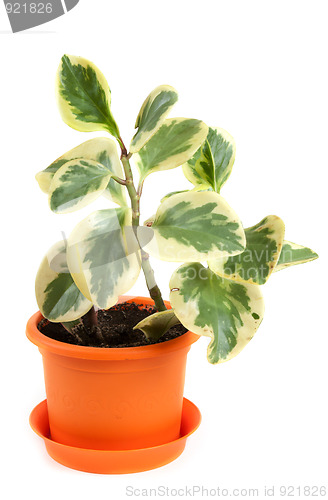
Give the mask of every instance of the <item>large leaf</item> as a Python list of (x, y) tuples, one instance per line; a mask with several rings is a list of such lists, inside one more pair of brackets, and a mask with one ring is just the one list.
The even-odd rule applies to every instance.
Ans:
[(90, 299), (98, 308), (107, 309), (113, 306), (117, 301), (119, 296), (127, 292), (133, 285), (138, 277), (141, 267), (140, 252), (131, 224), (131, 210), (118, 208), (101, 210), (93, 213), (76, 226), (69, 237), (67, 254), (69, 268), (75, 282), (84, 295)]
[(69, 213), (82, 208), (92, 202), (102, 194), (106, 188), (111, 177), (111, 172), (103, 165), (92, 160), (76, 159), (66, 163), (56, 172), (51, 183), (49, 193), (49, 204), (52, 211), (56, 213)]
[(111, 96), (109, 86), (104, 76), (96, 66), (85, 58), (68, 55), (64, 55), (61, 60), (57, 73), (56, 88), (59, 109), (64, 122), (74, 129), (85, 132), (97, 131), (102, 130), (107, 131), (117, 138), (120, 136), (118, 128), (112, 115), (110, 110)]
[(148, 339), (158, 340), (161, 337), (173, 326), (180, 323), (179, 319), (176, 316), (172, 308), (168, 310), (159, 312), (150, 315), (139, 322), (134, 328), (134, 330), (139, 329), (143, 332)]
[(35, 289), (37, 302), (40, 310), (44, 317), (54, 322), (70, 322), (78, 319), (88, 312), (91, 308), (92, 304), (80, 291), (75, 284), (67, 266), (65, 242), (59, 242), (52, 246), (42, 261), (36, 277)]
[(130, 147), (130, 152), (135, 153), (141, 149), (151, 137), (155, 134), (162, 124), (179, 97), (176, 91), (173, 87), (166, 85), (157, 86), (148, 96), (141, 107), (134, 127), (138, 129), (131, 142)]
[(215, 191), (219, 193), (222, 186), (226, 181), (230, 175), (234, 163), (236, 150), (235, 142), (232, 136), (223, 129), (210, 127), (208, 133), (206, 140), (191, 159), (183, 165), (183, 171), (188, 180), (196, 186), (202, 186), (207, 188), (211, 188)]
[[(245, 235), (239, 218), (223, 198), (219, 194), (212, 192), (191, 192), (176, 194), (165, 200), (158, 208), (155, 219), (151, 218), (146, 221), (150, 227), (141, 229), (139, 240), (150, 254), (163, 260), (178, 262), (186, 262), (203, 261), (241, 253), (245, 247)], [(144, 235), (153, 230), (153, 237), (148, 244), (144, 244)]]
[(300, 264), (314, 260), (318, 258), (318, 254), (309, 248), (287, 241), (283, 241), (283, 245), (278, 262), (275, 268), (274, 267), (274, 272), (278, 271), (287, 267), (295, 265)]
[(151, 173), (157, 171), (172, 169), (177, 167), (188, 161), (200, 146), (205, 139), (209, 128), (202, 121), (194, 119), (176, 118), (171, 119), (166, 119), (160, 128), (134, 157), (140, 173), (141, 180)]
[(284, 238), (285, 228), (283, 221), (278, 216), (270, 215), (252, 227), (245, 229), (246, 241), (246, 248), (242, 254), (222, 259), (210, 260), (208, 264), (211, 270), (217, 274), (235, 281), (253, 283), (262, 285), (266, 282), (274, 269), (277, 263), (282, 247)]
[(262, 320), (264, 311), (264, 304), (259, 285), (254, 285), (237, 283), (218, 276), (209, 269), (204, 267), (199, 263), (192, 263), (183, 265), (174, 272), (170, 281), (170, 301), (176, 315), (183, 325), (191, 331), (197, 334), (211, 337), (211, 341), (208, 347), (208, 360), (214, 364), (226, 361), (237, 355), (253, 337)]
[[(102, 164), (115, 176), (122, 178), (123, 174), (122, 166), (118, 154), (116, 145), (114, 141), (105, 137), (98, 137), (87, 141), (74, 148), (63, 155), (56, 160), (49, 166), (45, 169), (37, 174), (36, 178), (42, 191), (48, 194), (52, 180), (54, 175), (65, 163), (74, 159), (78, 159), (82, 158), (86, 160), (92, 160)], [(120, 205), (126, 205), (125, 188), (113, 179), (110, 179), (107, 188), (104, 193), (110, 200)]]

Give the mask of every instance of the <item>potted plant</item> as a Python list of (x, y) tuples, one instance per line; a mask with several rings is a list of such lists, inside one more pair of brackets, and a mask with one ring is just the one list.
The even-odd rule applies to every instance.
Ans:
[[(135, 124), (136, 131), (128, 152), (110, 108), (111, 98), (109, 86), (104, 76), (94, 64), (84, 58), (64, 55), (58, 69), (56, 87), (59, 108), (63, 119), (72, 128), (85, 132), (100, 131), (109, 133), (113, 138), (101, 136), (87, 141), (64, 154), (36, 176), (41, 189), (47, 194), (51, 211), (60, 214), (76, 211), (103, 195), (117, 206), (95, 211), (77, 225), (66, 241), (57, 242), (44, 256), (36, 278), (36, 296), (40, 311), (28, 321), (27, 334), (43, 355), (47, 400), (34, 409), (31, 415), (31, 425), (45, 440), (49, 453), (61, 463), (81, 470), (97, 472), (129, 472), (149, 469), (171, 461), (182, 452), (186, 438), (199, 424), (200, 414), (194, 405), (183, 398), (186, 357), (192, 343), (202, 336), (210, 337), (206, 355), (210, 363), (216, 364), (229, 360), (241, 351), (254, 335), (262, 320), (264, 308), (261, 287), (272, 273), (289, 266), (316, 259), (318, 255), (308, 248), (286, 241), (284, 222), (276, 215), (267, 215), (251, 227), (244, 229), (239, 218), (220, 193), (231, 172), (235, 157), (234, 139), (223, 129), (209, 127), (198, 119), (166, 118), (177, 100), (177, 91), (168, 85), (161, 85), (152, 91), (142, 105)], [(144, 183), (148, 175), (180, 166), (191, 185), (188, 190), (170, 193), (162, 199), (155, 215), (140, 224), (140, 202)], [(164, 302), (150, 262), (150, 257), (181, 263), (170, 279), (170, 302)], [(150, 297), (123, 297), (143, 272)], [(130, 159), (139, 171), (139, 183), (135, 184)]]

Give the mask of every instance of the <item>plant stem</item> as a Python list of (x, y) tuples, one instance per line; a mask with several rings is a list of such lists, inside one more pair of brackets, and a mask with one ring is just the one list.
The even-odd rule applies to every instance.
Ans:
[(96, 337), (100, 342), (104, 342), (104, 338), (101, 332), (101, 330), (98, 326), (98, 321), (97, 312), (94, 306), (84, 315), (83, 319), (84, 318), (85, 325), (90, 333)]
[(126, 180), (124, 179), (122, 179), (114, 175), (113, 174), (111, 178), (117, 182), (118, 183), (122, 185), (126, 185)]
[(161, 292), (155, 280), (154, 272), (151, 266), (149, 259), (149, 255), (141, 248), (142, 267), (145, 277), (146, 282), (150, 295), (150, 296), (155, 303), (155, 305), (158, 311), (165, 311), (166, 307), (163, 300)]
[(124, 155), (122, 151), (121, 159), (123, 166), (124, 170), (126, 179), (126, 185), (131, 202), (132, 214), (132, 226), (137, 227), (139, 226), (140, 213), (139, 209), (140, 205), (140, 197), (137, 192), (135, 188), (133, 180), (133, 176), (129, 160), (129, 154)]
[(87, 327), (91, 329), (91, 330), (97, 327), (98, 325), (97, 313), (94, 306), (92, 306), (90, 310), (84, 315), (84, 318), (87, 324)]
[(138, 194), (141, 198), (142, 193), (143, 185), (144, 180), (140, 180), (139, 183), (137, 191)]
[[(141, 192), (137, 192), (133, 180), (133, 175), (129, 159), (131, 156), (127, 151), (121, 137), (119, 140), (122, 152), (121, 157), (122, 164), (124, 169), (126, 185), (131, 202), (132, 214), (132, 224), (137, 238), (137, 227), (139, 226), (140, 218), (140, 196)], [(148, 253), (141, 249), (141, 264), (150, 296), (153, 300), (158, 311), (162, 311), (167, 310), (163, 300), (161, 292), (157, 284), (154, 276), (154, 272), (151, 266)]]

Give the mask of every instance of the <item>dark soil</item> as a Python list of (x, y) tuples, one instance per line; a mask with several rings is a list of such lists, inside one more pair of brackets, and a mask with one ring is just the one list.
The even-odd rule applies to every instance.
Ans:
[(140, 321), (156, 311), (152, 306), (145, 306), (141, 309), (134, 303), (123, 303), (115, 306), (107, 310), (99, 310), (97, 314), (98, 322), (98, 327), (90, 327), (90, 319), (87, 315), (83, 319), (83, 324), (78, 325), (73, 329), (72, 333), (68, 332), (60, 323), (52, 323), (45, 319), (41, 320), (37, 328), (45, 335), (55, 340), (71, 344), (98, 347), (112, 348), (119, 347), (131, 347), (140, 346), (164, 342), (175, 338), (184, 334), (187, 330), (180, 324), (173, 327), (157, 341), (148, 340), (141, 330), (133, 330), (133, 327)]

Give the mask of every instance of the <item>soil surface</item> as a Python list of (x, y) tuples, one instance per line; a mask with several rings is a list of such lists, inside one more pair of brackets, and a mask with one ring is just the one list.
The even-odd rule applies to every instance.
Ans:
[(90, 315), (86, 315), (83, 319), (83, 323), (76, 326), (72, 329), (72, 333), (68, 332), (60, 323), (52, 323), (45, 319), (41, 320), (37, 328), (45, 335), (55, 340), (71, 344), (98, 347), (112, 348), (121, 347), (131, 347), (140, 346), (164, 342), (175, 338), (184, 334), (187, 330), (180, 324), (173, 327), (157, 341), (148, 340), (141, 330), (133, 330), (133, 327), (140, 321), (156, 311), (152, 306), (145, 306), (141, 309), (134, 303), (121, 303), (107, 310), (99, 310), (97, 314), (98, 327), (90, 326)]

